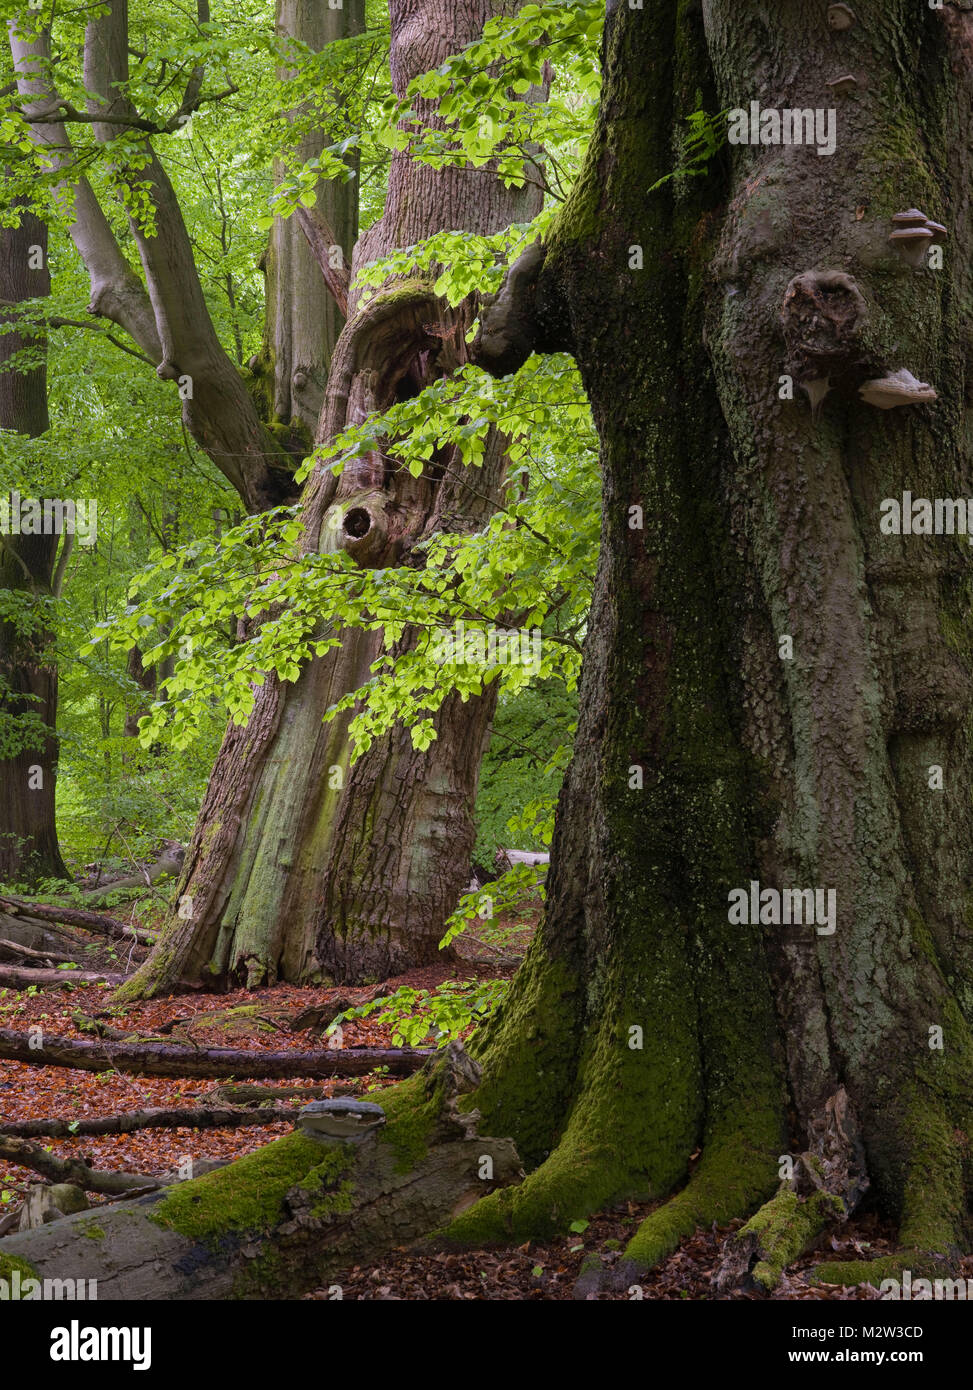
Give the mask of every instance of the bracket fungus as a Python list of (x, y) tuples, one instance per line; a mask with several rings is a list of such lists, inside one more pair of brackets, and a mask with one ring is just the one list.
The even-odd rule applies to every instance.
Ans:
[(918, 381), (907, 369), (901, 369), (883, 378), (866, 381), (859, 389), (859, 393), (864, 401), (884, 410), (907, 405), (931, 403), (938, 398), (936, 390), (932, 385)]
[(852, 74), (846, 74), (842, 76), (828, 81), (826, 85), (837, 95), (845, 95), (856, 89), (859, 85), (856, 77)]
[(919, 209), (913, 208), (906, 211), (894, 214), (891, 219), (893, 227), (888, 239), (891, 246), (910, 267), (919, 268), (929, 247), (934, 244), (941, 244), (946, 240), (947, 230), (942, 224), (932, 221)]
[(856, 16), (849, 6), (842, 3), (829, 5), (827, 12), (827, 19), (828, 27), (835, 31), (847, 31), (856, 23)]
[(302, 1132), (309, 1137), (324, 1142), (336, 1140), (353, 1143), (358, 1143), (386, 1123), (385, 1111), (377, 1104), (346, 1099), (331, 1099), (312, 1102), (302, 1108), (299, 1115)]

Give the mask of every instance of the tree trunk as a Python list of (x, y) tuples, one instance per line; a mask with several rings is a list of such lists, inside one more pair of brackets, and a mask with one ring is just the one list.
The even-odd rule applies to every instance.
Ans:
[[(0, 534), (0, 589), (29, 598), (36, 610), (27, 629), (12, 622), (0, 622), (0, 721), (28, 716), (48, 730), (27, 738), (15, 731), (0, 735), (12, 751), (0, 760), (0, 882), (31, 884), (41, 879), (69, 877), (60, 853), (55, 822), (57, 672), (52, 650), (52, 636), (42, 605), (52, 597), (58, 547), (70, 544), (68, 536)], [(38, 347), (38, 337), (11, 332), (0, 335), (0, 428), (31, 437), (43, 436), (49, 427), (46, 364), (28, 370), (1, 370), (17, 352)], [(10, 304), (50, 294), (46, 226), (32, 214), (22, 210), (19, 227), (0, 230), (0, 300)], [(0, 494), (7, 499), (12, 486), (9, 474), (0, 479)]]
[[(847, 32), (786, 3), (712, 0), (697, 8), (647, 0), (644, 12), (609, 4), (602, 113), (583, 174), (522, 311), (538, 340), (573, 340), (602, 439), (605, 484), (602, 550), (581, 694), (582, 722), (555, 832), (546, 923), (480, 1051), (487, 1079), (476, 1097), (490, 1132), (509, 1134), (537, 1168), (520, 1188), (494, 1195), (455, 1225), (456, 1238), (533, 1234), (633, 1192), (660, 1197), (683, 1183), (694, 1150), (703, 1154), (680, 1195), (649, 1216), (630, 1246), (621, 1278), (658, 1260), (695, 1226), (746, 1214), (776, 1187), (782, 1155), (819, 1177), (813, 1194), (792, 1178), (753, 1228), (765, 1288), (805, 1241), (781, 1235), (799, 1205), (807, 1241), (852, 1208), (870, 1179), (877, 1202), (898, 1220), (905, 1264), (970, 1248), (971, 930), (969, 546), (943, 536), (887, 536), (880, 528), (882, 498), (969, 496), (973, 249), (970, 222), (973, 14), (865, 0)], [(765, 145), (736, 147), (708, 175), (645, 191), (672, 167), (672, 131), (700, 101), (711, 111), (775, 103), (782, 108), (837, 108), (836, 150)], [(835, 890), (834, 922), (783, 926), (762, 897), (759, 924), (733, 908), (752, 887)], [(949, 227), (943, 268), (910, 269), (889, 243), (893, 215), (912, 204)], [(881, 411), (858, 388), (903, 369), (936, 386), (938, 401)], [(877, 1277), (869, 1265), (826, 1266), (833, 1282)], [(834, 1134), (825, 1182), (813, 1135)], [(858, 77), (852, 95), (826, 83), (850, 72)]]
[[(439, 736), (425, 753), (414, 750), (408, 730), (398, 727), (350, 765), (349, 714), (322, 724), (327, 707), (365, 682), (381, 649), (379, 633), (345, 631), (340, 648), (310, 663), (294, 686), (267, 679), (246, 728), (230, 727), (209, 784), (179, 890), (183, 916), (174, 916), (156, 953), (125, 988), (128, 998), (194, 983), (301, 981), (372, 982), (435, 959), (444, 923), (466, 882), (474, 837), (472, 810), (483, 743), (496, 698), (494, 685), (479, 699), (447, 698), (434, 721)], [(302, 514), (307, 548), (345, 549), (363, 566), (383, 568), (401, 562), (416, 543), (437, 530), (471, 531), (482, 525), (497, 504), (504, 465), (502, 442), (494, 436), (479, 470), (463, 468), (456, 456), (436, 459), (418, 480), (378, 451), (364, 456), (337, 478), (318, 469), (306, 488)], [(381, 410), (463, 365), (471, 305), (451, 311), (433, 295), (432, 280), (411, 279), (387, 289), (361, 308), (354, 295), (335, 351), (318, 438), (325, 443), (371, 411)], [(351, 270), (445, 228), (489, 234), (536, 212), (535, 192), (508, 190), (485, 171), (433, 170), (399, 151), (393, 154), (384, 217), (358, 241)], [(498, 5), (492, 0), (395, 0), (392, 6), (391, 70), (396, 91), (477, 36)], [(434, 107), (420, 101), (422, 114), (435, 123)]]
[[(272, 397), (264, 414), (277, 427), (292, 427), (312, 439), (323, 407), (328, 368), (344, 320), (309, 246), (298, 216), (275, 219), (265, 260), (266, 316), (263, 353), (250, 364), (257, 378)], [(318, 53), (330, 43), (361, 33), (365, 28), (364, 0), (349, 0), (343, 8), (333, 9), (311, 0), (277, 0), (276, 32), (299, 41)], [(358, 178), (345, 183), (324, 180), (319, 184), (315, 209), (329, 231), (329, 258), (348, 267), (358, 232)], [(317, 157), (337, 136), (320, 128), (306, 134), (297, 147), (294, 157), (301, 163)], [(279, 181), (284, 169), (279, 163), (274, 170)], [(348, 159), (357, 171), (357, 160)]]

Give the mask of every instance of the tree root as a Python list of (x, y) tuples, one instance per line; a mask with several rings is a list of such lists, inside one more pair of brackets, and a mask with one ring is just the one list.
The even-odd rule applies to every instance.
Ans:
[[(827, 1262), (813, 1267), (810, 1273), (811, 1281), (818, 1284), (849, 1287), (867, 1283), (879, 1290), (885, 1281), (891, 1281), (908, 1288), (912, 1299), (924, 1299), (944, 1296), (934, 1292), (935, 1282), (954, 1279), (958, 1271), (957, 1266), (950, 1261), (917, 1249), (903, 1248), (892, 1255), (871, 1260)], [(923, 1291), (918, 1281), (932, 1281), (934, 1291)], [(893, 1302), (901, 1296), (901, 1292), (892, 1294)], [(967, 1283), (962, 1280), (964, 1290)]]
[(810, 1148), (791, 1162), (792, 1171), (773, 1198), (762, 1206), (744, 1227), (726, 1240), (722, 1262), (712, 1281), (718, 1294), (741, 1285), (770, 1292), (779, 1284), (785, 1268), (816, 1243), (830, 1225), (847, 1220), (869, 1185), (858, 1123), (845, 1090), (841, 1087), (809, 1125)]

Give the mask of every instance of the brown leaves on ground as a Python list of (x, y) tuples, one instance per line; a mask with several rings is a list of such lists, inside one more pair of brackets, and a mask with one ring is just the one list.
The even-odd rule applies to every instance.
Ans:
[[(329, 1285), (305, 1297), (323, 1301), (335, 1298), (335, 1283), (340, 1286), (342, 1299), (388, 1301), (570, 1300), (583, 1263), (595, 1258), (609, 1268), (621, 1258), (624, 1247), (656, 1204), (627, 1203), (615, 1210), (593, 1218), (582, 1233), (526, 1243), (518, 1247), (453, 1253), (419, 1253), (403, 1249), (392, 1251), (375, 1266), (355, 1267)], [(894, 1232), (871, 1214), (852, 1224), (820, 1250), (801, 1259), (787, 1273), (771, 1299), (792, 1301), (877, 1300), (879, 1291), (868, 1284), (848, 1288), (810, 1284), (809, 1269), (826, 1259), (854, 1260), (875, 1258), (894, 1253)], [(712, 1277), (720, 1262), (722, 1241), (743, 1222), (695, 1233), (667, 1261), (640, 1279), (637, 1286), (644, 1300), (713, 1301)], [(638, 1294), (628, 1291), (599, 1293), (599, 1301), (628, 1301)], [(763, 1301), (763, 1296), (737, 1290), (726, 1297), (733, 1301)], [(973, 1278), (973, 1258), (963, 1262), (962, 1274)]]
[[(133, 1004), (123, 1011), (111, 1005), (111, 989), (91, 986), (35, 994), (0, 990), (0, 1026), (24, 1032), (38, 1023), (48, 1034), (90, 1040), (97, 1035), (81, 1028), (81, 1015), (146, 1039), (162, 1033), (169, 1040), (199, 1046), (304, 1051), (322, 1044), (312, 1031), (293, 1032), (289, 1024), (301, 1014), (345, 998), (362, 1003), (374, 990), (307, 988), (281, 985), (252, 992), (182, 995)], [(453, 1253), (393, 1250), (375, 1266), (351, 1268), (340, 1281), (342, 1298), (374, 1300), (569, 1300), (585, 1261), (613, 1266), (653, 1204), (628, 1203), (592, 1219), (581, 1232), (511, 1248)], [(220, 1083), (134, 1076), (110, 1070), (100, 1074), (7, 1061), (0, 1063), (0, 1122), (41, 1118), (76, 1120), (149, 1108), (203, 1105)], [(293, 1128), (286, 1120), (261, 1126), (222, 1130), (147, 1130), (129, 1134), (40, 1140), (60, 1157), (78, 1157), (94, 1168), (162, 1175), (192, 1160), (229, 1160), (252, 1151)], [(476, 926), (457, 941), (456, 957), (387, 981), (387, 993), (403, 986), (431, 990), (452, 979), (509, 975), (530, 935), (531, 922), (487, 924), (482, 941)], [(791, 1300), (874, 1299), (878, 1292), (866, 1284), (851, 1289), (811, 1285), (807, 1272), (823, 1259), (869, 1259), (893, 1252), (894, 1232), (866, 1215), (791, 1268), (772, 1298)], [(709, 1300), (722, 1241), (739, 1223), (696, 1234), (639, 1283), (646, 1300)], [(342, 1024), (344, 1047), (391, 1047), (390, 1030), (368, 1018)], [(0, 1217), (39, 1176), (31, 1170), (0, 1164)], [(349, 1092), (347, 1078), (320, 1083), (324, 1094)], [(380, 1077), (363, 1077), (358, 1094), (390, 1084)], [(636, 1295), (626, 1292), (598, 1294), (600, 1300), (627, 1300)], [(306, 1297), (325, 1301), (335, 1295), (324, 1287)], [(308, 1086), (306, 1080), (294, 1078), (273, 1085)], [(728, 1297), (746, 1301), (758, 1295), (737, 1291)], [(967, 1260), (961, 1273), (973, 1278), (973, 1260)], [(303, 1099), (280, 1100), (299, 1111)], [(99, 966), (108, 966), (108, 951), (101, 948)]]

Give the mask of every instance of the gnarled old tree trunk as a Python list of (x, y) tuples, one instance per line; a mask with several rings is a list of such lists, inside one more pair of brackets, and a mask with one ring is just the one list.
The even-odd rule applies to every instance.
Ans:
[[(496, 333), (483, 335), (484, 361), (503, 356), (510, 343), (572, 341), (593, 405), (606, 468), (603, 547), (586, 662), (576, 757), (562, 793), (545, 926), (481, 1055), (487, 1078), (477, 1097), (489, 1133), (510, 1134), (536, 1168), (521, 1187), (493, 1196), (454, 1228), (466, 1238), (536, 1231), (636, 1190), (660, 1197), (687, 1181), (689, 1154), (703, 1153), (681, 1193), (649, 1217), (627, 1251), (635, 1266), (651, 1265), (696, 1225), (747, 1214), (793, 1164), (794, 1175), (749, 1231), (756, 1279), (766, 1286), (829, 1219), (847, 1214), (866, 1186), (898, 1220), (905, 1265), (969, 1249), (973, 978), (969, 608), (972, 572), (967, 536), (885, 534), (882, 500), (971, 495), (973, 15), (968, 8), (856, 1), (851, 28), (830, 29), (825, 8), (738, 0), (631, 8), (609, 3), (602, 113), (584, 173), (528, 296), (509, 296)], [(647, 191), (672, 165), (671, 138), (704, 92), (708, 111), (762, 108), (834, 111), (834, 152), (784, 144), (733, 145), (707, 175)], [(889, 241), (893, 215), (916, 207), (948, 229), (945, 255), (912, 267)], [(812, 889), (834, 894), (833, 911), (791, 926), (765, 890)], [(827, 1266), (837, 1282), (875, 1276), (861, 1266)], [(799, 1129), (787, 1132), (787, 1090)], [(900, 374), (935, 385), (936, 399)]]
[[(25, 739), (22, 731), (0, 729), (0, 744), (8, 739), (9, 757), (0, 746), (0, 882), (28, 883), (43, 878), (68, 877), (59, 848), (55, 820), (57, 669), (51, 648), (52, 638), (39, 606), (53, 595), (59, 548), (70, 547), (73, 537), (59, 534), (22, 535), (15, 526), (0, 536), (0, 589), (28, 598), (38, 610), (26, 628), (12, 621), (0, 623), (0, 721), (31, 716), (48, 730), (47, 734)], [(18, 351), (39, 346), (37, 336), (10, 332), (0, 335), (0, 429), (34, 437), (43, 435), (49, 427), (46, 366), (41, 364), (28, 371), (3, 368)], [(32, 214), (22, 211), (19, 227), (0, 230), (0, 301), (11, 304), (50, 294), (46, 226)], [(0, 497), (13, 501), (14, 479), (0, 457)]]
[[(478, 699), (447, 698), (434, 721), (438, 736), (426, 752), (413, 749), (409, 730), (398, 726), (351, 765), (350, 714), (322, 724), (328, 706), (365, 683), (381, 648), (381, 633), (346, 630), (340, 647), (310, 663), (293, 687), (268, 678), (246, 728), (229, 728), (199, 816), (179, 893), (183, 916), (174, 916), (155, 955), (126, 988), (126, 995), (171, 988), (180, 981), (297, 981), (325, 977), (344, 983), (369, 981), (435, 958), (444, 923), (467, 879), (474, 836), (472, 809), (481, 755), (496, 696), (493, 686)], [(501, 439), (491, 438), (481, 468), (464, 468), (453, 452), (434, 459), (420, 479), (397, 467), (393, 456), (377, 452), (361, 457), (336, 480), (328, 470), (315, 472), (303, 501), (304, 544), (311, 550), (345, 549), (363, 566), (382, 568), (406, 561), (413, 546), (437, 531), (465, 532), (482, 526), (497, 504), (505, 462)], [(349, 425), (412, 395), (464, 364), (472, 305), (452, 311), (432, 292), (432, 278), (394, 282), (362, 306), (352, 291), (347, 322), (335, 349), (317, 441), (327, 443)], [(445, 229), (492, 233), (537, 212), (536, 189), (508, 190), (488, 170), (430, 169), (399, 150), (393, 154), (384, 215), (356, 245), (351, 270)], [(390, 69), (395, 92), (479, 35), (486, 20), (503, 7), (494, 0), (392, 0)], [(421, 101), (416, 110), (435, 125), (435, 107)]]

